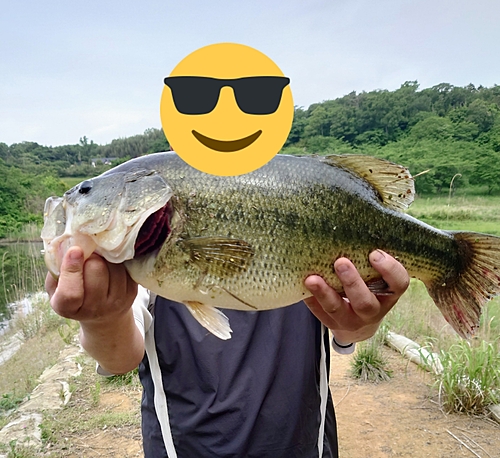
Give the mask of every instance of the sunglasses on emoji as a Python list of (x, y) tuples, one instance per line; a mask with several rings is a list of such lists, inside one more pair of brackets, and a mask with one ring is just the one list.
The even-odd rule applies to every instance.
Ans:
[(218, 101), (221, 89), (227, 86), (233, 89), (237, 105), (241, 111), (247, 114), (260, 115), (272, 114), (278, 109), (281, 99), (283, 90), (290, 82), (290, 78), (275, 76), (264, 76), (246, 77), (234, 79), (221, 79), (206, 77), (188, 76), (165, 77), (164, 82), (171, 90), (174, 103), (178, 113), (189, 115), (196, 115), (207, 114), (214, 110)]

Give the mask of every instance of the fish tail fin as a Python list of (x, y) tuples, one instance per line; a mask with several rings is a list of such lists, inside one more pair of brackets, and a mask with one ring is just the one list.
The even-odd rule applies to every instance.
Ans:
[(444, 282), (436, 282), (431, 285), (426, 285), (429, 293), (448, 322), (461, 337), (470, 338), (479, 326), (482, 308), (487, 301), (500, 293), (500, 237), (478, 233), (448, 231), (457, 241), (463, 264), (457, 276)]

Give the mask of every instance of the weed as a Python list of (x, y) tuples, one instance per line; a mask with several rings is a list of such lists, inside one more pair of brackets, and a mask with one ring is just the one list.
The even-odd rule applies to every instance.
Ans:
[(52, 309), (46, 297), (33, 301), (31, 306), (32, 308), (30, 312), (16, 320), (15, 325), (16, 329), (21, 333), (23, 339), (26, 341), (40, 333), (44, 333), (52, 329), (56, 329), (60, 326), (64, 319), (56, 314)]
[(448, 351), (441, 351), (440, 357), (443, 367), (443, 371), (438, 377), (436, 382), (439, 388), (439, 394), (440, 402), (444, 410), (448, 412), (460, 412), (470, 414), (480, 414), (485, 412), (486, 407), (500, 401), (500, 364), (499, 339), (495, 342), (487, 342), (483, 340), (476, 342), (461, 340), (450, 347)]
[(0, 411), (8, 411), (14, 409), (22, 402), (24, 398), (14, 393), (4, 393), (0, 399)]
[(13, 440), (7, 445), (0, 446), (0, 452), (7, 452), (7, 455), (1, 455), (7, 458), (34, 458), (40, 456), (38, 451), (36, 447), (23, 444), (18, 444), (17, 440)]
[(351, 376), (362, 381), (369, 381), (373, 382), (386, 381), (390, 380), (393, 372), (387, 366), (387, 362), (382, 352), (382, 348), (387, 332), (387, 326), (382, 326), (376, 334), (370, 339), (357, 345), (357, 350), (351, 363)]
[(99, 405), (100, 399), (101, 385), (99, 380), (96, 380), (94, 387), (90, 387), (91, 400), (91, 404), (95, 407)]
[(125, 374), (108, 377), (104, 378), (104, 380), (107, 385), (118, 386), (139, 386), (140, 384), (138, 374), (138, 368)]
[(63, 341), (68, 345), (73, 343), (76, 334), (80, 324), (76, 321), (68, 319), (64, 319), (64, 323), (58, 326), (58, 332)]

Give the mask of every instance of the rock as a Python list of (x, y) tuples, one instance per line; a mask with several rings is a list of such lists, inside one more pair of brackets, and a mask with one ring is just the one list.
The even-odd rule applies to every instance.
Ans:
[(80, 375), (82, 369), (76, 358), (82, 351), (81, 347), (71, 345), (62, 350), (55, 365), (45, 370), (40, 377), (40, 383), (33, 391), (28, 400), (21, 404), (13, 414), (9, 423), (0, 430), (0, 443), (7, 444), (15, 440), (19, 445), (41, 445), (41, 432), (39, 427), (42, 421), (42, 411), (59, 409), (69, 402), (71, 395), (67, 379)]

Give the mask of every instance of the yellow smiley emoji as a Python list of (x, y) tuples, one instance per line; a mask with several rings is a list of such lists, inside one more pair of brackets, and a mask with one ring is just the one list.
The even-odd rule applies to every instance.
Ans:
[(277, 154), (285, 142), (290, 131), (294, 113), (294, 106), (288, 78), (284, 76), (278, 66), (264, 54), (248, 46), (232, 43), (218, 43), (198, 49), (183, 59), (165, 80), (160, 107), (162, 127), (171, 146), (183, 160), (198, 170), (215, 175), (232, 176), (250, 172), (264, 165)]

